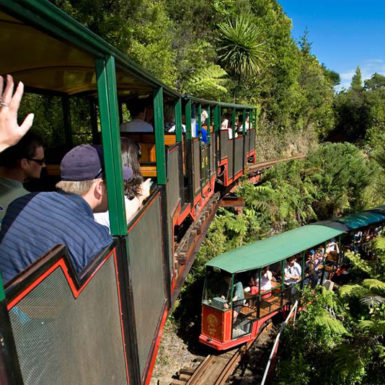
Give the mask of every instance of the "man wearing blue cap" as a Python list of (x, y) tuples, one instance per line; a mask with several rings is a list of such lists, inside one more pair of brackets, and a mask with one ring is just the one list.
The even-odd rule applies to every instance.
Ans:
[[(0, 235), (0, 270), (5, 283), (11, 280), (55, 246), (61, 244), (66, 246), (75, 271), (81, 276), (85, 269), (96, 256), (112, 242), (108, 228), (95, 222), (92, 213), (106, 211), (108, 207), (106, 186), (104, 179), (104, 167), (102, 147), (92, 145), (80, 145), (68, 152), (63, 158), (60, 166), (61, 174), (61, 180), (57, 185), (59, 192), (51, 192), (31, 193), (20, 198), (11, 203), (3, 220)], [(132, 169), (124, 168), (124, 179), (132, 178)]]

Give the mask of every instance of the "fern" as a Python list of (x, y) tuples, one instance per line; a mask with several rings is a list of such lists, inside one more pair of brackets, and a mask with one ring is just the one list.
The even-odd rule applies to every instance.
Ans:
[(362, 283), (363, 286), (366, 287), (372, 291), (374, 291), (385, 294), (385, 282), (383, 282), (377, 279), (364, 279)]
[(342, 298), (353, 297), (357, 297), (357, 298), (361, 297), (366, 294), (367, 294), (368, 290), (357, 284), (355, 285), (345, 285), (341, 287), (340, 286), (339, 292)]
[(187, 79), (185, 88), (195, 95), (206, 98), (220, 98), (227, 94), (228, 90), (225, 86), (227, 79), (227, 75), (226, 71), (219, 66), (214, 64), (210, 64), (207, 68), (201, 69), (196, 73)]
[(367, 333), (369, 333), (372, 337), (375, 336), (381, 336), (385, 335), (385, 321), (383, 320), (360, 320), (358, 325), (360, 329)]
[(322, 309), (316, 317), (314, 321), (316, 325), (321, 326), (319, 327), (326, 328), (331, 333), (335, 334), (340, 335), (348, 334), (348, 332), (341, 321), (333, 317), (328, 310), (324, 309)]

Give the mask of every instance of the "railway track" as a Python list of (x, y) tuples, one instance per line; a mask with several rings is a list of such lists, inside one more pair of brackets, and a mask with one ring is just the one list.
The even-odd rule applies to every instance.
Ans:
[(286, 162), (292, 160), (301, 159), (305, 158), (305, 154), (300, 154), (290, 157), (284, 158), (266, 161), (248, 165), (248, 172), (252, 172), (268, 168), (277, 164), (280, 163)]
[[(257, 339), (239, 348), (234, 349), (221, 354), (213, 355), (209, 355), (203, 359), (199, 365), (195, 368), (188, 367), (182, 368), (179, 372), (179, 378), (171, 380), (170, 385), (221, 385), (225, 384), (236, 369), (242, 357), (243, 357), (258, 338)], [(260, 334), (269, 333), (270, 327), (266, 327)]]

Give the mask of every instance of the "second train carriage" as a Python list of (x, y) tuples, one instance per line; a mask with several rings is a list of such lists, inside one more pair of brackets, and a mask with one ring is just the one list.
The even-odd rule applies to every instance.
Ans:
[[(301, 275), (298, 283), (301, 287), (313, 277), (307, 276), (306, 261), (306, 253), (318, 246), (324, 247), (325, 257), (320, 264), (315, 280), (322, 284), (326, 278), (332, 279), (343, 259), (343, 251), (340, 238), (344, 238), (342, 243), (351, 250), (355, 250), (354, 235), (360, 232), (378, 227), (374, 233), (378, 234), (385, 221), (385, 206), (381, 206), (374, 209), (352, 214), (342, 218), (308, 225), (276, 235), (224, 253), (206, 263), (206, 276), (202, 301), (201, 326), (200, 342), (211, 347), (216, 350), (226, 350), (251, 341), (257, 337), (263, 325), (278, 313), (287, 311), (292, 303), (297, 291), (295, 285), (285, 280), (285, 268), (292, 257), (296, 257), (301, 268)], [(271, 287), (265, 291), (261, 286), (263, 281), (262, 275), (267, 267), (272, 273)], [(328, 242), (334, 238), (338, 239), (338, 252), (328, 252)], [(367, 240), (363, 240), (361, 246), (365, 250), (364, 244)], [(254, 283), (249, 282), (253, 276), (255, 278)]]
[[(13, 75), (15, 81), (23, 81), (28, 92), (58, 97), (62, 106), (64, 146), (55, 152), (47, 169), (49, 178), (56, 179), (60, 153), (71, 147), (75, 141), (88, 141), (103, 144), (111, 229), (115, 241), (94, 260), (80, 278), (74, 272), (65, 247), (57, 246), (5, 286), (0, 283), (0, 383), (5, 384), (141, 384), (149, 382), (159, 343), (161, 331), (171, 305), (180, 288), (194, 255), (188, 252), (184, 261), (175, 259), (174, 229), (190, 217), (192, 221), (198, 218), (214, 193), (215, 181), (228, 187), (245, 172), (249, 161), (255, 161), (256, 110), (252, 107), (201, 100), (178, 94), (129, 61), (123, 54), (45, 0), (0, 0), (0, 43), (2, 55), (0, 73)], [(143, 209), (127, 225), (124, 209), (119, 125), (122, 121), (124, 105), (139, 97), (151, 97), (154, 111), (154, 134), (138, 134), (142, 147), (147, 151), (141, 166), (143, 174), (153, 178), (157, 183)], [(71, 113), (78, 108), (78, 96), (89, 105), (89, 135), (71, 126)], [(164, 135), (164, 104), (171, 105), (174, 110), (176, 130), (174, 135)], [(232, 111), (231, 134), (221, 129), (221, 108)], [(235, 121), (238, 114), (249, 118), (250, 127), (235, 135)], [(199, 111), (204, 108), (209, 113), (206, 125), (207, 139), (203, 140)], [(191, 123), (194, 112), (197, 117), (196, 127)], [(187, 129), (182, 133), (182, 122)]]

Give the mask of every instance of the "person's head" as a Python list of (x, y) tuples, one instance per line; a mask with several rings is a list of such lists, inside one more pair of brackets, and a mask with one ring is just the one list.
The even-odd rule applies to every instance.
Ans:
[(268, 270), (269, 272), (270, 266), (265, 266), (264, 268), (263, 266), (262, 273), (263, 274), (265, 274)]
[[(107, 192), (104, 177), (104, 164), (102, 146), (86, 144), (77, 146), (68, 152), (63, 158), (60, 165), (61, 177), (61, 181), (55, 186), (65, 192), (79, 195), (84, 198), (94, 212), (101, 212), (106, 211), (108, 207)], [(123, 170), (124, 178), (127, 179), (131, 178), (133, 174), (131, 169), (125, 168)]]
[(35, 178), (40, 178), (42, 169), (45, 165), (43, 142), (39, 136), (29, 131), (17, 144), (7, 149), (0, 154), (0, 167), (1, 167), (7, 170), (7, 175), (15, 174), (15, 177), (22, 180), (22, 181)]
[(208, 113), (204, 108), (201, 112), (201, 124), (204, 125), (208, 117)]
[(225, 275), (224, 278), (224, 280), (229, 286), (231, 283), (232, 278), (231, 275)]
[(121, 140), (122, 166), (131, 168), (133, 172), (133, 178), (124, 181), (124, 191), (126, 196), (130, 199), (132, 199), (140, 194), (143, 178), (141, 173), (139, 160), (140, 156), (140, 146), (131, 139), (129, 138), (122, 137)]
[(175, 121), (175, 110), (173, 105), (171, 104), (165, 104), (164, 107), (164, 119), (165, 123), (174, 123)]
[(148, 122), (152, 120), (153, 116), (153, 108), (151, 104), (148, 99), (139, 99), (129, 104), (129, 108), (130, 112), (132, 118), (135, 118), (144, 120)]
[(297, 258), (295, 257), (297, 256), (293, 256), (289, 258), (288, 259), (289, 266), (290, 264), (291, 266), (295, 264), (293, 263), (295, 263)]

